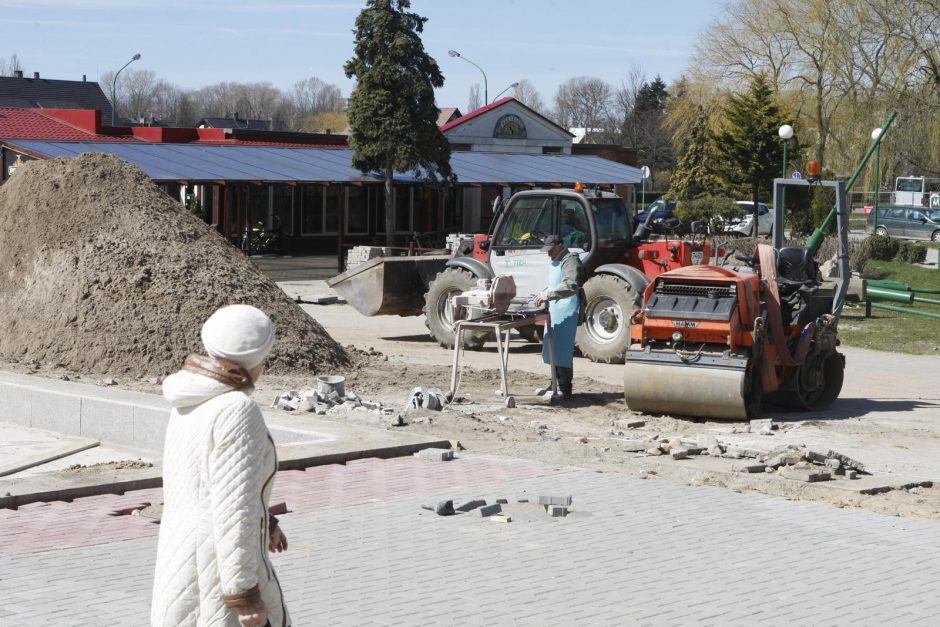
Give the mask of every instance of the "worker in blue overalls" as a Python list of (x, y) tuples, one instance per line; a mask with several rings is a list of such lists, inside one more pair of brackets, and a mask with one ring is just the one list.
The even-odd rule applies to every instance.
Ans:
[[(584, 271), (579, 256), (570, 252), (559, 235), (548, 235), (541, 250), (549, 255), (552, 261), (549, 269), (548, 286), (537, 294), (533, 302), (538, 307), (544, 302), (548, 302), (552, 328), (555, 368), (555, 375), (558, 382), (558, 390), (565, 400), (572, 395), (573, 363), (573, 354), (579, 315), (579, 287), (583, 281)], [(543, 346), (543, 363), (550, 364), (548, 341)]]

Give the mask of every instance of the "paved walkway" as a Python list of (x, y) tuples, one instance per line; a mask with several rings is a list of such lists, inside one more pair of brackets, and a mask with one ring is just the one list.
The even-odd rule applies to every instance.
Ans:
[[(448, 463), (414, 459), (370, 460), (279, 474), (275, 499), (286, 500), (292, 512), (281, 518), (291, 549), (274, 557), (296, 627), (311, 625), (902, 625), (935, 624), (940, 604), (935, 588), (940, 575), (940, 525), (714, 488), (692, 486), (486, 456), (467, 455)], [(157, 527), (139, 517), (108, 517), (108, 511), (159, 498), (159, 490), (0, 512), (0, 624), (57, 626), (146, 625)], [(575, 512), (557, 520), (520, 510), (513, 523), (499, 524), (473, 513), (441, 518), (419, 507), (423, 503), (476, 496), (537, 499), (539, 494), (573, 495)]]

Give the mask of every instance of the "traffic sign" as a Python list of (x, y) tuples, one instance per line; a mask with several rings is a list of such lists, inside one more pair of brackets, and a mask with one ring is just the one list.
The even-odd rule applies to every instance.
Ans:
[(802, 174), (798, 171), (794, 171), (792, 174), (792, 178), (798, 180), (802, 178)]

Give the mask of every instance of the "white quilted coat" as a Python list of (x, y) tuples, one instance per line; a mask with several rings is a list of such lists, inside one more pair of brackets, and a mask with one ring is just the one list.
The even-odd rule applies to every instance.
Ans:
[(284, 627), (290, 623), (278, 580), (268, 557), (268, 503), (277, 463), (275, 447), (257, 404), (243, 391), (235, 391), (223, 384), (198, 374), (182, 371), (166, 378), (162, 392), (173, 408), (167, 430), (163, 462), (164, 476), (164, 507), (160, 528), (151, 613), (151, 625), (163, 627), (238, 626), (237, 611), (225, 607), (222, 596), (243, 592), (258, 584), (273, 627)]

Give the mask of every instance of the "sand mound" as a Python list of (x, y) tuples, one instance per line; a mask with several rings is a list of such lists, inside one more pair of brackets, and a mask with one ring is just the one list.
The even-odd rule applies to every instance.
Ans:
[(328, 334), (236, 249), (202, 222), (181, 210), (178, 204), (164, 194), (136, 167), (107, 154), (86, 154), (75, 158), (28, 162), (0, 190), (0, 360), (60, 365), (78, 372), (150, 376), (175, 372), (189, 352), (202, 352), (199, 331), (204, 320), (220, 306), (237, 303), (253, 304), (269, 314), (277, 326), (277, 338), (266, 369), (275, 374), (321, 373), (350, 364), (348, 355)]

